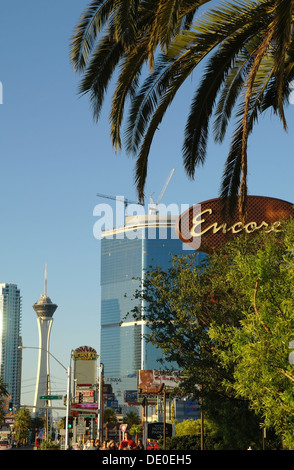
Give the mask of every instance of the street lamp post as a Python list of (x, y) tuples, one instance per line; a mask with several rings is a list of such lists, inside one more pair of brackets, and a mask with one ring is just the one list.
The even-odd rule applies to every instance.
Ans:
[(104, 366), (103, 363), (100, 363), (99, 379), (98, 400), (98, 438), (102, 444), (103, 436), (103, 370)]
[(68, 428), (69, 422), (70, 409), (71, 409), (70, 405), (71, 401), (71, 364), (72, 352), (71, 350), (70, 360), (70, 364), (68, 368), (67, 368), (52, 354), (47, 350), (43, 348), (38, 347), (24, 346), (18, 346), (19, 349), (41, 349), (47, 352), (67, 373), (67, 396), (66, 417), (66, 421), (65, 442), (65, 450), (69, 450), (69, 432)]
[[(71, 397), (71, 363), (70, 365), (67, 369), (67, 397), (66, 416), (66, 423), (65, 442), (65, 450), (69, 450), (69, 417), (70, 413)], [(71, 361), (72, 353), (70, 357), (70, 363)]]

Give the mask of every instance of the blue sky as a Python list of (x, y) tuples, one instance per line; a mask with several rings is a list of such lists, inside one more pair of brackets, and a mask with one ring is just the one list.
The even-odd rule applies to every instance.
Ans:
[[(110, 99), (108, 98), (98, 125), (93, 120), (88, 97), (78, 97), (79, 77), (73, 72), (69, 58), (70, 38), (82, 12), (88, 4), (88, 0), (57, 0), (50, 2), (43, 0), (10, 1), (2, 0), (0, 10), (0, 78), (3, 88), (3, 102), (0, 106), (0, 193), (1, 197), (0, 238), (0, 282), (16, 283), (22, 291), (22, 327), (23, 345), (38, 347), (38, 336), (36, 316), (32, 306), (44, 291), (44, 268), (48, 264), (48, 295), (59, 306), (54, 316), (50, 347), (51, 353), (67, 367), (71, 350), (84, 344), (99, 349), (100, 277), (100, 243), (93, 235), (94, 218), (93, 213), (96, 204), (112, 202), (97, 198), (96, 194), (123, 195), (130, 200), (137, 200), (133, 181), (134, 161), (123, 153), (116, 155), (111, 145), (108, 120)], [(181, 152), (184, 126), (192, 91), (198, 77), (194, 74), (169, 110), (156, 136), (151, 150), (146, 195), (157, 199), (172, 168), (174, 172), (161, 203), (193, 204), (218, 196), (222, 172), (228, 148), (227, 144), (217, 145), (210, 139), (206, 166), (197, 170), (195, 181), (188, 180), (183, 170)], [(293, 146), (294, 106), (290, 105), (287, 111), (289, 131), (285, 133), (277, 117), (268, 115), (261, 120), (249, 142), (249, 193), (280, 198), (294, 203), (293, 184)], [(37, 364), (37, 351), (28, 349), (23, 351), (23, 375), (22, 404), (32, 404)], [(66, 379), (63, 369), (51, 360), (52, 388), (62, 393), (65, 389)]]

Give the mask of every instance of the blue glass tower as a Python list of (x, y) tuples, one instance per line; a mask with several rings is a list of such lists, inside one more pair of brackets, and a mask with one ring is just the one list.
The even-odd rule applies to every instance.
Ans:
[[(151, 267), (159, 266), (163, 269), (167, 269), (171, 265), (172, 255), (185, 254), (183, 245), (175, 233), (174, 225), (177, 217), (169, 216), (151, 215), (147, 216), (138, 216), (126, 218), (126, 225), (122, 228), (104, 232), (101, 241), (101, 361), (104, 365), (104, 371), (105, 381), (111, 384), (119, 404), (124, 404), (124, 395), (126, 391), (136, 390), (137, 386), (136, 377), (138, 369), (159, 369), (158, 359), (162, 357), (161, 351), (146, 341), (143, 336), (146, 326), (143, 321), (135, 322), (127, 315), (135, 306), (133, 295), (144, 280), (144, 272)], [(199, 257), (204, 256), (200, 252)]]

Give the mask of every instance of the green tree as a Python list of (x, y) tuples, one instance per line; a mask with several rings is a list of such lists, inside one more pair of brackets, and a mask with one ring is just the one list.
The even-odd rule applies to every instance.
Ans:
[(4, 383), (2, 378), (0, 376), (0, 397), (6, 397), (8, 396), (8, 392), (5, 384)]
[(28, 439), (32, 423), (32, 420), (31, 415), (28, 409), (24, 407), (18, 410), (15, 416), (15, 424), (14, 422), (16, 437), (17, 444), (19, 444), (27, 439)]
[(239, 291), (246, 301), (242, 311), (242, 319), (239, 327), (224, 328), (220, 325), (212, 325), (210, 332), (211, 339), (218, 343), (225, 342), (228, 348), (223, 352), (222, 362), (234, 367), (234, 381), (230, 384), (238, 396), (250, 401), (251, 407), (259, 416), (263, 416), (263, 425), (274, 429), (288, 448), (294, 449), (294, 389), (293, 385), (294, 379), (293, 367), (289, 362), (289, 343), (294, 337), (294, 294), (293, 290), (294, 268), (294, 222), (284, 223), (283, 229), (278, 235), (268, 234), (262, 236), (262, 244), (258, 246), (257, 242), (261, 240), (260, 236), (255, 242), (255, 251), (247, 252), (246, 256), (236, 251), (232, 257), (231, 269), (226, 278), (228, 283)]
[[(193, 434), (200, 435), (200, 429), (201, 427), (200, 420), (186, 419), (185, 421), (179, 422), (175, 424), (175, 435), (178, 436), (195, 435)], [(206, 419), (205, 427), (206, 429), (210, 429), (209, 423)]]
[(3, 409), (4, 401), (5, 397), (8, 397), (8, 392), (6, 388), (6, 386), (3, 382), (2, 378), (0, 376), (0, 428), (4, 422), (4, 413)]
[(37, 433), (40, 429), (44, 429), (46, 423), (45, 418), (38, 416), (33, 418), (32, 419), (32, 429), (34, 429)]
[(131, 411), (127, 413), (126, 414), (123, 418), (124, 423), (128, 425), (128, 428), (130, 428), (134, 425), (138, 425), (141, 424), (141, 420), (138, 414), (134, 411)]
[(60, 430), (64, 430), (66, 427), (66, 418), (65, 416), (61, 418), (58, 423), (58, 429)]
[(139, 424), (133, 424), (130, 429), (130, 434), (135, 436), (135, 441), (137, 444), (138, 440), (138, 435), (142, 435), (143, 431), (143, 429), (141, 425)]
[(162, 349), (166, 363), (161, 366), (167, 369), (169, 362), (176, 361), (184, 377), (180, 388), (200, 401), (204, 412), (204, 416), (214, 422), (222, 439), (221, 448), (246, 448), (250, 445), (257, 450), (262, 446), (261, 428), (266, 427), (272, 435), (270, 448), (279, 448), (281, 442), (290, 449), (294, 448), (294, 392), (293, 385), (294, 377), (293, 366), (289, 362), (289, 343), (294, 338), (294, 293), (293, 289), (294, 263), (294, 220), (282, 222), (280, 232), (265, 231), (259, 234), (245, 234), (226, 244), (222, 250), (211, 255), (198, 266), (195, 262), (197, 253), (187, 257), (175, 257), (171, 268), (165, 273), (159, 268), (146, 273), (143, 290), (139, 290), (135, 297), (136, 302), (144, 297), (146, 308), (141, 312), (141, 304), (134, 308), (132, 313), (136, 319), (142, 318), (148, 323), (149, 331), (147, 339)]
[(106, 434), (105, 439), (108, 439), (109, 425), (112, 423), (117, 423), (117, 416), (115, 412), (112, 408), (106, 408), (103, 413), (103, 420), (105, 428)]
[(163, 351), (164, 359), (159, 367), (169, 369), (171, 361), (177, 363), (182, 376), (181, 391), (197, 400), (201, 403), (205, 418), (214, 421), (221, 432), (223, 448), (243, 449), (248, 447), (248, 443), (257, 442), (261, 446), (261, 435), (259, 431), (259, 420), (249, 408), (247, 400), (237, 397), (233, 388), (228, 386), (233, 380), (233, 364), (223, 364), (222, 359), (227, 350), (227, 344), (218, 344), (210, 338), (209, 329), (212, 324), (225, 327), (239, 327), (244, 303), (243, 296), (226, 282), (226, 275), (230, 270), (229, 244), (228, 253), (208, 257), (199, 264), (196, 263), (197, 253), (184, 257), (174, 257), (172, 266), (166, 273), (159, 268), (145, 274), (143, 290), (138, 290), (135, 296), (135, 301), (145, 300), (145, 311), (141, 311), (141, 302), (133, 309), (132, 314), (136, 320), (142, 318), (149, 324), (147, 339)]

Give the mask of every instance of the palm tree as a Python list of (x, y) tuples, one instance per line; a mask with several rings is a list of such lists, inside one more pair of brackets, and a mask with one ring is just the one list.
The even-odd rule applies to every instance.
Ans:
[(6, 386), (3, 381), (1, 377), (0, 378), (0, 427), (3, 425), (4, 421), (4, 410), (3, 412), (4, 399), (8, 397), (9, 395)]
[(17, 412), (15, 416), (15, 421), (14, 425), (15, 427), (17, 444), (24, 440), (27, 440), (29, 436), (32, 420), (30, 412), (27, 408), (20, 408)]
[(108, 440), (109, 426), (112, 422), (113, 424), (117, 423), (117, 416), (115, 412), (112, 408), (106, 408), (104, 411), (103, 417), (103, 421), (105, 426), (106, 435), (105, 439)]
[(123, 419), (124, 423), (128, 424), (128, 426), (129, 428), (135, 425), (141, 424), (141, 420), (138, 414), (134, 411), (129, 411), (124, 417)]
[(4, 384), (3, 380), (0, 376), (0, 398), (7, 397), (9, 395), (6, 387), (6, 384)]
[(184, 28), (188, 28), (198, 8), (211, 0), (93, 0), (83, 13), (75, 29), (71, 44), (71, 60), (74, 71), (83, 74), (79, 90), (81, 94), (89, 94), (95, 120), (99, 119), (106, 92), (115, 71), (119, 72), (115, 90), (112, 99), (112, 106), (110, 114), (111, 132), (112, 143), (116, 151), (120, 151), (122, 146), (120, 133), (126, 102), (129, 97), (133, 98), (139, 83), (139, 79), (144, 65), (149, 64), (150, 73), (153, 71), (155, 53), (158, 48), (162, 51), (166, 51), (171, 40)]
[[(89, 51), (95, 53), (84, 74), (81, 92), (91, 92), (91, 99), (94, 105), (94, 114), (97, 118), (107, 85), (116, 66), (123, 64), (114, 94), (111, 115), (111, 130), (113, 145), (117, 148), (121, 148), (120, 129), (127, 96), (132, 96), (126, 132), (127, 151), (137, 156), (136, 171), (136, 180), (139, 199), (143, 201), (149, 154), (154, 135), (169, 106), (183, 83), (203, 61), (206, 67), (204, 74), (193, 95), (185, 131), (183, 149), (184, 166), (188, 177), (194, 178), (195, 168), (205, 162), (209, 124), (214, 115), (213, 129), (216, 141), (222, 142), (234, 109), (237, 123), (233, 136), (222, 179), (221, 195), (232, 213), (235, 209), (238, 199), (241, 215), (245, 217), (247, 196), (247, 148), (248, 138), (259, 116), (270, 107), (278, 115), (286, 129), (284, 106), (291, 90), (291, 83), (294, 77), (293, 12), (294, 0), (239, 0), (232, 3), (224, 2), (208, 10), (192, 23), (197, 7), (209, 2), (155, 0), (124, 2), (126, 1), (101, 2), (107, 5), (110, 24), (106, 33), (96, 44), (95, 40), (98, 29), (93, 27), (93, 6), (99, 2), (92, 2), (92, 16), (88, 15), (77, 31), (73, 49), (74, 64), (81, 63), (83, 67), (89, 58)], [(142, 86), (138, 87), (140, 72), (148, 59), (152, 72), (148, 75)], [(133, 6), (124, 21), (130, 21), (128, 28), (118, 29), (122, 25), (121, 14), (127, 2)], [(159, 57), (154, 61), (157, 45), (162, 49)], [(86, 33), (88, 29), (93, 34), (81, 36), (81, 32)], [(186, 19), (191, 28), (186, 27)]]

